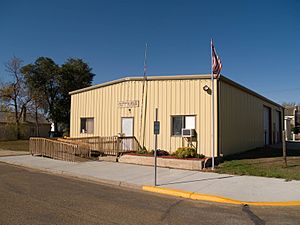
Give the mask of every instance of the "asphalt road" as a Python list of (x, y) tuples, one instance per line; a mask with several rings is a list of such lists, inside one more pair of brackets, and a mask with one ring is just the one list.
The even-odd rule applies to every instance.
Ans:
[(250, 207), (211, 203), (188, 200), (149, 193), (141, 191), (94, 183), (48, 174), (0, 163), (0, 224), (7, 225), (23, 224), (30, 225), (40, 224), (44, 225), (51, 224), (78, 224), (82, 225), (103, 224), (181, 224), (205, 224), (232, 225), (253, 224), (257, 225), (268, 224), (276, 225), (293, 224), (300, 225), (300, 207)]

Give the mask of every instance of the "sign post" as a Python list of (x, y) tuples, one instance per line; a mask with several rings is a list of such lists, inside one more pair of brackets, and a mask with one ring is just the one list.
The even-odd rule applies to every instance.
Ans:
[(158, 108), (155, 109), (155, 114), (154, 129), (155, 141), (154, 146), (155, 144), (154, 155), (154, 186), (157, 186), (157, 137), (160, 132), (160, 122), (158, 120)]

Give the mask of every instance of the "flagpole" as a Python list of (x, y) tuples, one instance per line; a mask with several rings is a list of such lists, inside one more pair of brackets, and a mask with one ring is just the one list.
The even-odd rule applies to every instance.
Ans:
[[(147, 102), (147, 91), (145, 85), (146, 87), (147, 73), (147, 55), (148, 45), (147, 43), (145, 44), (144, 59), (143, 77), (142, 93), (141, 104), (141, 108), (140, 125), (140, 132), (142, 144), (142, 148), (144, 148), (144, 144), (145, 128), (145, 122)], [(144, 110), (144, 106), (145, 104), (145, 108)]]
[(212, 95), (211, 93), (212, 98), (211, 105), (212, 103), (211, 110), (211, 118), (212, 121), (211, 126), (211, 146), (212, 164), (212, 170), (214, 170), (215, 163), (214, 154), (215, 150), (214, 139), (215, 134), (214, 129), (214, 96), (214, 82), (213, 65), (213, 56), (212, 49), (213, 41), (211, 38), (211, 83)]
[(145, 44), (144, 60), (144, 75), (143, 73), (144, 79), (146, 79), (147, 67), (147, 57), (148, 43)]

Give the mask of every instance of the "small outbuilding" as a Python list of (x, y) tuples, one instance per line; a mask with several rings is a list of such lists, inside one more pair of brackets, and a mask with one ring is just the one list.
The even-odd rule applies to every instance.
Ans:
[[(39, 114), (37, 115), (31, 113), (27, 113), (26, 111), (22, 113), (20, 120), (20, 138), (23, 139), (28, 139), (31, 137), (48, 137), (49, 135), (51, 124), (44, 116)], [(16, 127), (15, 112), (0, 111), (0, 140), (16, 140), (17, 138), (17, 131)]]
[[(212, 129), (212, 89), (211, 74), (198, 75), (155, 76), (141, 77), (128, 77), (70, 92), (71, 100), (70, 136), (74, 138), (98, 136), (114, 136), (118, 135), (130, 137), (134, 137), (138, 142), (148, 150), (154, 149), (153, 123), (155, 119), (155, 109), (158, 108), (158, 119), (160, 123), (160, 133), (158, 137), (158, 148), (171, 152), (175, 152), (178, 147), (190, 145), (195, 147), (200, 154), (211, 156)], [(280, 105), (245, 87), (221, 75), (214, 79), (214, 111), (215, 125), (214, 132), (215, 156), (228, 155), (280, 142), (283, 123), (284, 108)]]

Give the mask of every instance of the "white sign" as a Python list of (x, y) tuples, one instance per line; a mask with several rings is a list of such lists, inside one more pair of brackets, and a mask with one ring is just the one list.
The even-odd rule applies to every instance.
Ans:
[(118, 107), (121, 108), (132, 108), (139, 107), (139, 101), (137, 100), (128, 100), (126, 101), (119, 101), (118, 103)]

